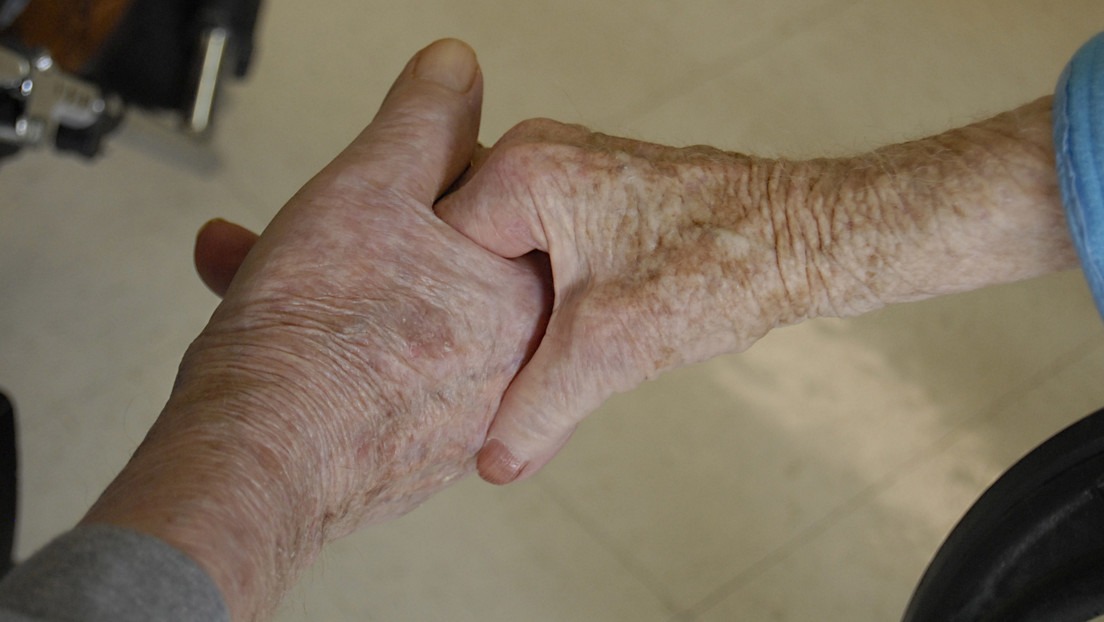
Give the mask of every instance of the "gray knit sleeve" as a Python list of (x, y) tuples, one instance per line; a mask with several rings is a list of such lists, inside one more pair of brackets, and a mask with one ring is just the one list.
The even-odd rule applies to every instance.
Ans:
[(217, 588), (205, 572), (183, 553), (154, 537), (118, 527), (95, 525), (79, 527), (59, 537), (11, 572), (0, 584), (0, 622), (140, 622), (150, 621), (213, 622), (229, 620), (228, 611)]

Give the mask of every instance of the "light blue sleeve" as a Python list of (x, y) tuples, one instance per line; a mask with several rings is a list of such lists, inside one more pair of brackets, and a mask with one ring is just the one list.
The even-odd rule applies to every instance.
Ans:
[(1067, 219), (1088, 282), (1099, 311), (1104, 315), (1104, 32), (1090, 40), (1077, 52), (1061, 76), (1055, 93), (1053, 119), (1057, 167)]

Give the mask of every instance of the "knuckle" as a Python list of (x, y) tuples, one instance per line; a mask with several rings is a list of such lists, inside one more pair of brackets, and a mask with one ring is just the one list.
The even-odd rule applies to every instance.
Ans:
[(546, 118), (534, 118), (520, 122), (508, 131), (499, 142), (500, 145), (531, 142), (544, 143), (582, 143), (594, 134), (585, 126), (574, 124), (568, 124)]
[(548, 139), (569, 126), (548, 118), (533, 118), (522, 121), (509, 130), (503, 137), (504, 142), (519, 140), (536, 140)]

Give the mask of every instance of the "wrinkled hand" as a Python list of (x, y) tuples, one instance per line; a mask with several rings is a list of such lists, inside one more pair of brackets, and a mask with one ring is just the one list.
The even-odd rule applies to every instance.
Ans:
[(779, 201), (755, 194), (753, 180), (768, 180), (776, 171), (757, 168), (755, 160), (702, 147), (677, 149), (596, 134), (582, 128), (539, 119), (516, 126), (483, 156), (463, 186), (437, 204), (438, 215), (469, 237), (502, 257), (518, 257), (535, 249), (549, 253), (554, 281), (554, 306), (547, 330), (534, 356), (507, 391), (479, 458), (479, 474), (492, 483), (504, 483), (533, 474), (563, 446), (578, 422), (613, 393), (629, 389), (667, 369), (747, 347), (775, 325), (801, 320), (807, 307), (809, 279), (788, 289), (781, 275), (789, 253), (779, 254)]
[[(405, 68), (369, 128), (282, 208), (259, 239), (240, 227), (216, 221), (200, 232), (195, 260), (205, 281), (225, 297), (207, 326), (186, 353), (168, 406), (129, 465), (88, 517), (152, 531), (200, 560), (224, 590), (270, 594), (276, 589), (248, 587), (258, 581), (286, 582), (326, 542), (368, 522), (378, 522), (406, 512), (456, 478), (470, 472), (502, 394), (534, 345), (548, 304), (546, 283), (535, 263), (503, 260), (472, 243), (435, 216), (431, 204), (468, 167), (476, 142), (483, 83), (472, 52), (460, 42), (443, 42), (426, 49)], [(221, 522), (239, 525), (230, 542), (206, 543)], [(228, 549), (268, 561), (234, 566), (224, 560)], [(197, 518), (191, 522), (179, 508), (194, 494)], [(155, 511), (158, 507), (174, 508), (167, 528)], [(173, 495), (162, 504), (151, 501), (158, 494)]]
[(486, 480), (501, 484), (535, 472), (552, 457), (581, 419), (614, 392), (626, 390), (666, 369), (747, 348), (770, 329), (818, 316), (850, 317), (886, 306), (1027, 278), (1076, 265), (1058, 192), (1051, 132), (1050, 97), (966, 127), (848, 157), (797, 161), (756, 158), (699, 146), (679, 149), (610, 137), (550, 121), (530, 121), (513, 128), (490, 152), (480, 153), (463, 186), (436, 205), (437, 214), (473, 240), (503, 257), (516, 257), (534, 249), (549, 253), (554, 281), (554, 306), (547, 330), (535, 354), (507, 391), (479, 457), (479, 471)]
[(468, 79), (449, 88), (418, 78), (419, 64), (416, 58), (394, 87), (376, 120), (348, 149), (297, 194), (258, 239), (245, 229), (218, 220), (203, 229), (197, 240), (197, 268), (207, 284), (226, 298), (182, 366), (181, 389), (231, 365), (244, 383), (276, 392), (274, 397), (255, 396), (293, 428), (326, 441), (328, 480), (343, 482), (327, 511), (341, 532), (364, 521), (385, 519), (402, 513), (474, 466), (473, 458), (504, 388), (521, 364), (538, 329), (545, 297), (538, 267), (529, 261), (503, 262), (458, 235), (436, 217), (429, 206), (468, 165), (476, 142), (482, 81), (474, 65)]

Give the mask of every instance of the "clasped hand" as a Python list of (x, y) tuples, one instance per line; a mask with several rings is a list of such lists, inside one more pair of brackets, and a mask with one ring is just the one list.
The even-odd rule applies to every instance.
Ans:
[(196, 263), (200, 276), (224, 300), (185, 356), (168, 404), (134, 457), (85, 518), (146, 531), (192, 555), (222, 589), (236, 619), (251, 619), (272, 605), (325, 543), (364, 524), (398, 516), (475, 467), (488, 482), (507, 483), (532, 475), (552, 458), (584, 417), (608, 397), (671, 368), (748, 347), (772, 328), (823, 315), (850, 316), (885, 305), (1022, 278), (1075, 265), (1054, 184), (1047, 99), (971, 127), (849, 160), (769, 161), (702, 147), (674, 148), (611, 137), (551, 121), (526, 121), (488, 150), (476, 146), (483, 82), (473, 52), (461, 42), (445, 40), (424, 49), (404, 68), (368, 129), (282, 208), (261, 236), (221, 220), (207, 224), (196, 239)]
[[(368, 386), (400, 422), (416, 417), (464, 442), (453, 450), (450, 476), (460, 473), (463, 451), (481, 448), (479, 471), (488, 482), (505, 483), (533, 474), (557, 453), (580, 420), (614, 392), (627, 390), (667, 369), (747, 346), (779, 322), (755, 301), (789, 296), (778, 277), (771, 221), (753, 200), (733, 196), (733, 170), (752, 175), (749, 160), (707, 148), (676, 149), (591, 133), (583, 128), (541, 120), (521, 123), (490, 150), (476, 149), (477, 96), (469, 97), (461, 114), (443, 131), (438, 92), (404, 95), (402, 78), (371, 128), (289, 203), (250, 254), (254, 235), (224, 221), (209, 224), (198, 238), (197, 265), (207, 284), (227, 298), (201, 344), (224, 332), (237, 336), (242, 317), (275, 314), (276, 330), (250, 332), (257, 347), (302, 340), (305, 332), (324, 347), (301, 368), (290, 363), (277, 384), (314, 383), (338, 376), (341, 389), (326, 387), (342, 402), (313, 404), (305, 411), (317, 413), (309, 425), (328, 430)], [(403, 437), (423, 460), (438, 454), (439, 438), (411, 429)], [(552, 292), (541, 291), (537, 277), (542, 262), (533, 251), (551, 259)], [(390, 464), (375, 465), (374, 471), (395, 474), (411, 456), (386, 452)], [(389, 439), (396, 431), (363, 424), (354, 437)], [(507, 380), (534, 351), (534, 355), (499, 401)], [(453, 191), (436, 204), (437, 219), (429, 206), (450, 183)], [(433, 149), (449, 149), (437, 163), (426, 158)], [(396, 139), (383, 132), (383, 123), (394, 123)], [(497, 409), (485, 444), (480, 437)], [(448, 224), (484, 248), (459, 238)], [(733, 304), (715, 308), (722, 295)], [(302, 394), (322, 395), (317, 385)]]
[(197, 237), (196, 262), (202, 279), (224, 299), (205, 330), (186, 354), (174, 394), (175, 401), (220, 399), (252, 437), (270, 445), (275, 456), (292, 461), (278, 468), (308, 472), (311, 483), (324, 485), (315, 498), (327, 540), (366, 522), (377, 522), (404, 513), (446, 484), (470, 471), (502, 394), (538, 341), (548, 306), (546, 280), (539, 261), (502, 259), (467, 240), (432, 213), (433, 202), (469, 166), (476, 143), (483, 81), (470, 50), (460, 42), (446, 41), (433, 45), (413, 60), (395, 84), (373, 123), (340, 155), (291, 199), (260, 237), (222, 220), (207, 224)]

